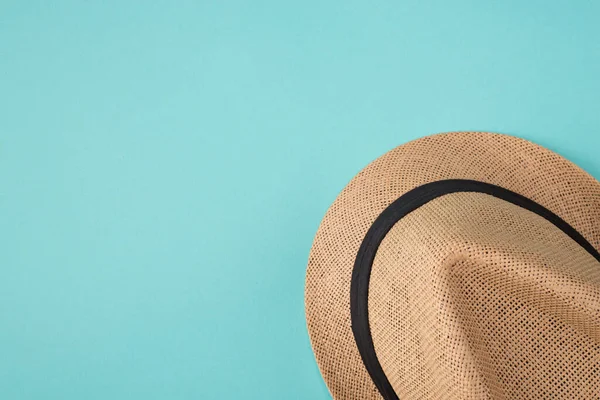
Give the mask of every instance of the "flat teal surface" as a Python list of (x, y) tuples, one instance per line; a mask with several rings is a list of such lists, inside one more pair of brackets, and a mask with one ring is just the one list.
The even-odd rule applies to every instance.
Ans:
[(304, 321), (303, 294), (305, 267), (313, 236), (327, 208), (351, 177), (371, 160), (399, 144), (427, 134), (453, 130), (488, 130), (522, 136), (559, 152), (600, 178), (600, 1), (246, 1), (0, 1), (0, 400), (238, 399), (329, 399), (312, 354)]

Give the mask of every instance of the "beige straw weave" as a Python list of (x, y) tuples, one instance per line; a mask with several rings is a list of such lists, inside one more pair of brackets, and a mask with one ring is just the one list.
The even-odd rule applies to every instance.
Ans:
[[(369, 322), (378, 360), (400, 400), (411, 399), (600, 399), (600, 265), (589, 253), (557, 227), (539, 215), (495, 197), (480, 193), (454, 193), (437, 198), (402, 218), (383, 239), (373, 263), (369, 293)], [(389, 204), (408, 191), (423, 184), (444, 179), (470, 179), (494, 184), (526, 196), (557, 214), (599, 249), (600, 240), (600, 183), (566, 159), (530, 142), (509, 136), (476, 132), (457, 132), (426, 137), (399, 147), (371, 163), (348, 184), (328, 211), (318, 231), (310, 254), (306, 285), (306, 313), (311, 342), (322, 374), (334, 399), (381, 399), (361, 360), (351, 329), (350, 308), (350, 281), (358, 248), (373, 221)]]

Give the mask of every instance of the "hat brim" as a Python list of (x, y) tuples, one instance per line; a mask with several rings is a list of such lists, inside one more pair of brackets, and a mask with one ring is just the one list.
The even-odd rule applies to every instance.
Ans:
[(382, 399), (364, 366), (353, 336), (350, 311), (350, 291), (353, 267), (358, 250), (368, 230), (381, 212), (402, 195), (417, 187), (433, 182), (452, 179), (474, 180), (502, 187), (532, 200), (556, 214), (576, 230), (598, 250), (600, 241), (600, 183), (582, 169), (560, 156), (542, 147), (522, 139), (510, 136), (483, 132), (454, 132), (425, 137), (398, 147), (374, 161), (359, 173), (344, 189), (327, 212), (318, 230), (310, 253), (306, 281), (305, 301), (308, 330), (317, 362), (330, 392), (335, 399)]

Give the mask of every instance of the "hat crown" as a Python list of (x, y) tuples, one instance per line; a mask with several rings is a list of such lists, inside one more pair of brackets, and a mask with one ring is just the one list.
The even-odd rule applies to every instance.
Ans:
[(600, 375), (589, 368), (589, 358), (600, 361), (600, 266), (595, 258), (555, 225), (529, 210), (483, 193), (453, 193), (435, 199), (400, 219), (382, 240), (372, 266), (368, 296), (369, 324), (377, 357), (387, 378), (400, 398), (516, 398), (525, 391), (535, 398), (551, 398), (556, 386), (556, 376), (564, 377), (563, 389), (573, 398), (592, 398), (594, 388), (600, 387)]

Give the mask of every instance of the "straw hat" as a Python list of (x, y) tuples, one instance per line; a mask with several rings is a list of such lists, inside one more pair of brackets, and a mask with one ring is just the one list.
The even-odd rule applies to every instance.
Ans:
[(478, 132), (455, 132), (425, 137), (396, 148), (368, 165), (346, 186), (326, 214), (315, 237), (308, 264), (305, 299), (308, 330), (320, 370), (334, 399), (600, 399), (600, 254), (600, 183), (581, 169), (555, 153), (524, 140), (510, 136)]

